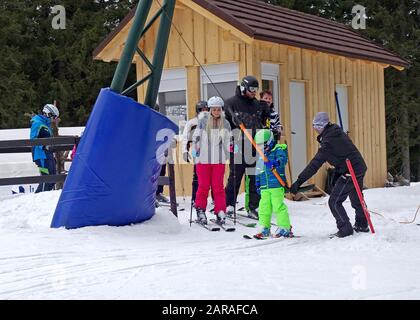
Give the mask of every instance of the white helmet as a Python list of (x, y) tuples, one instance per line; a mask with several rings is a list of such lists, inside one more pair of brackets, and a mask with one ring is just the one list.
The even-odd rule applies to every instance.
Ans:
[(207, 103), (209, 109), (215, 107), (219, 107), (223, 108), (224, 107), (224, 103), (223, 99), (217, 96), (214, 96), (210, 98)]
[(47, 104), (43, 107), (42, 111), (47, 117), (51, 118), (58, 118), (59, 116), (59, 111), (57, 107), (52, 104)]

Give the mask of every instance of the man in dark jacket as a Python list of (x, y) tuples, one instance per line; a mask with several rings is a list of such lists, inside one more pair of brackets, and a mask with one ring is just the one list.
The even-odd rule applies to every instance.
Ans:
[(249, 174), (250, 180), (249, 184), (250, 188), (249, 192), (250, 194), (248, 215), (254, 219), (258, 219), (258, 215), (257, 210), (260, 198), (256, 190), (255, 183), (255, 174), (256, 152), (252, 145), (245, 136), (239, 129), (239, 124), (243, 123), (245, 127), (250, 133), (253, 138), (255, 136), (257, 129), (263, 129), (263, 120), (269, 112), (267, 104), (261, 105), (256, 97), (259, 86), (258, 80), (252, 76), (247, 76), (242, 79), (240, 86), (237, 87), (235, 96), (230, 98), (225, 101), (225, 110), (226, 118), (229, 122), (231, 126), (233, 134), (233, 144), (231, 145), (230, 162), (230, 172), (226, 192), (227, 215), (232, 215), (240, 186), (245, 171)]
[[(338, 231), (334, 236), (341, 237), (345, 237), (353, 234), (353, 229), (357, 232), (369, 232), (368, 223), (346, 164), (346, 159), (350, 160), (354, 169), (357, 180), (361, 190), (363, 187), (363, 181), (367, 168), (364, 159), (357, 148), (339, 126), (330, 123), (328, 114), (324, 112), (320, 112), (315, 117), (313, 121), (313, 127), (320, 135), (316, 138), (320, 144), (320, 148), (315, 156), (299, 176), (297, 180), (291, 187), (291, 193), (296, 194), (299, 186), (312, 177), (326, 161), (336, 168), (336, 172), (340, 175), (331, 193), (329, 201), (329, 206), (332, 213), (336, 220)], [(342, 204), (349, 195), (351, 203), (356, 212), (356, 221), (353, 228)]]

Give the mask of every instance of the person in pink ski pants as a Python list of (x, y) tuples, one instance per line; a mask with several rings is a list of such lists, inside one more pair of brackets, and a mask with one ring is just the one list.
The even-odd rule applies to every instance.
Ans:
[(193, 148), (192, 153), (196, 164), (196, 168), (198, 179), (198, 189), (196, 195), (195, 206), (198, 222), (207, 224), (206, 210), (208, 195), (211, 187), (215, 206), (214, 211), (219, 223), (224, 224), (226, 219), (226, 201), (224, 185), (225, 164), (229, 156), (229, 151), (231, 135), (231, 129), (229, 123), (226, 119), (223, 111), (224, 103), (222, 98), (216, 96), (208, 99), (208, 104), (209, 112), (202, 112), (199, 117), (198, 125), (193, 136)]

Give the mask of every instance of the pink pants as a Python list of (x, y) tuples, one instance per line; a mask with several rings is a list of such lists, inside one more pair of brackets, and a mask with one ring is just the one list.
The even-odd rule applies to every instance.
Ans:
[(198, 179), (198, 189), (196, 195), (195, 206), (201, 209), (206, 210), (207, 204), (207, 200), (210, 188), (211, 187), (214, 199), (215, 207), (215, 212), (216, 214), (221, 211), (226, 212), (226, 199), (224, 186), (224, 182), (225, 164), (203, 164), (197, 163), (196, 168)]

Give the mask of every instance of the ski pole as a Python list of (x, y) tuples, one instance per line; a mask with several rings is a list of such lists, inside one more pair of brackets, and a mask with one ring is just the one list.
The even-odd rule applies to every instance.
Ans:
[[(268, 160), (266, 156), (265, 156), (263, 152), (257, 145), (255, 141), (247, 130), (242, 122), (239, 125), (240, 128), (245, 135), (252, 144), (260, 156), (264, 161), (264, 162), (268, 162)], [(279, 182), (284, 188), (289, 189), (289, 188), (281, 177), (278, 173), (276, 169), (274, 167), (270, 169)]]
[(352, 178), (353, 183), (355, 187), (361, 204), (363, 208), (363, 210), (371, 230), (372, 234), (376, 233), (375, 232), (373, 225), (371, 221), (370, 216), (359, 185), (357, 181), (356, 176), (354, 171), (350, 160), (346, 158), (346, 163)]
[(193, 199), (194, 193), (193, 195), (194, 189), (194, 184), (198, 181), (195, 179), (198, 179), (195, 172), (196, 172), (194, 160), (193, 161), (193, 176), (192, 187), (191, 202), (190, 219), (190, 228), (192, 223), (192, 218), (193, 212), (192, 214), (193, 208)]
[(344, 130), (343, 123), (341, 113), (339, 102), (338, 95), (338, 94), (335, 90), (335, 95), (337, 110), (339, 118), (340, 124), (341, 127), (344, 132)]

